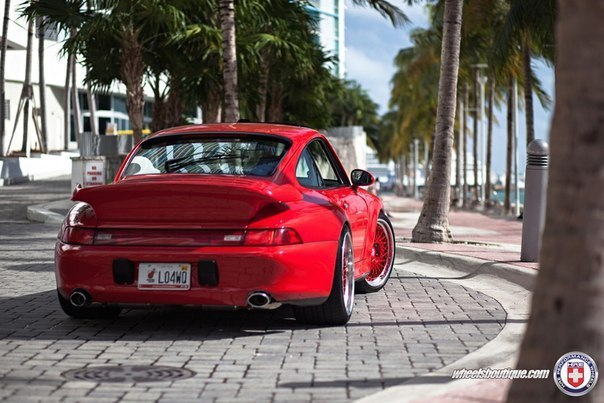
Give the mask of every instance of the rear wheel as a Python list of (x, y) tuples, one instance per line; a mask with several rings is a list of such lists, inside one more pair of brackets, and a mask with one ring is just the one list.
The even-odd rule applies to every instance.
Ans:
[(70, 301), (66, 299), (57, 291), (59, 302), (64, 313), (71, 317), (79, 319), (91, 319), (114, 318), (120, 314), (122, 308), (116, 307), (97, 306), (77, 307), (72, 305)]
[(294, 313), (297, 320), (307, 323), (322, 325), (342, 325), (347, 323), (351, 317), (354, 305), (355, 282), (354, 279), (354, 256), (352, 240), (349, 229), (346, 226), (341, 235), (331, 292), (327, 300), (322, 305), (305, 307), (294, 306)]
[(377, 221), (375, 237), (371, 255), (370, 272), (365, 278), (357, 282), (357, 290), (363, 293), (368, 293), (375, 292), (383, 288), (389, 279), (393, 268), (395, 257), (395, 241), (393, 228), (387, 216), (382, 211)]

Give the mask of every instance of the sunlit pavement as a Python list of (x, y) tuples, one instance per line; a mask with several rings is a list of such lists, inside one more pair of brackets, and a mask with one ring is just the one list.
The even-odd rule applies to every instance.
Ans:
[[(248, 401), (349, 401), (367, 396), (446, 366), (478, 349), (499, 334), (506, 320), (506, 313), (495, 299), (466, 287), (462, 283), (418, 276), (423, 268), (416, 263), (399, 257), (392, 279), (382, 292), (368, 295), (357, 295), (353, 320), (345, 327), (317, 328), (298, 324), (287, 307), (272, 311), (237, 311), (167, 308), (147, 310), (127, 310), (116, 320), (75, 320), (64, 316), (57, 303), (53, 270), (53, 246), (59, 225), (27, 223), (23, 205), (31, 204), (30, 197), (36, 197), (34, 203), (68, 197), (68, 181), (46, 181), (0, 189), (0, 397), (7, 401)], [(68, 380), (64, 371), (108, 365), (134, 366), (145, 365), (184, 368), (196, 372), (190, 379), (147, 382), (141, 378), (126, 376), (120, 381), (108, 383), (102, 375), (89, 377), (87, 381)]]

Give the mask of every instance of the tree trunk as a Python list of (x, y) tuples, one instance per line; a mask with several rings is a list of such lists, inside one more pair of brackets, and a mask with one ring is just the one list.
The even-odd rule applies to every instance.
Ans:
[(202, 103), (203, 123), (217, 123), (221, 122), (221, 108), (222, 102), (219, 88), (212, 88), (208, 93), (206, 100)]
[(526, 122), (526, 142), (527, 146), (535, 139), (534, 128), (534, 117), (532, 91), (532, 80), (531, 57), (531, 53), (528, 41), (528, 39), (524, 40), (523, 47), (524, 87), (525, 106)]
[(23, 152), (27, 152), (28, 144), (29, 113), (29, 103), (32, 96), (31, 74), (32, 54), (34, 27), (34, 22), (31, 18), (28, 23), (27, 45), (26, 52), (25, 78), (23, 86), (23, 91), (22, 96), (26, 95), (27, 97), (24, 105), (23, 114), (23, 135), (21, 151)]
[(478, 101), (479, 97), (478, 92), (478, 75), (479, 71), (477, 66), (476, 68), (475, 66), (473, 74), (473, 106), (474, 110), (473, 117), (473, 174), (474, 178), (473, 201), (472, 205), (478, 205), (480, 196), (479, 188), (478, 167), (478, 131), (479, 109)]
[(438, 103), (436, 121), (435, 140), (431, 176), (426, 190), (421, 214), (417, 224), (413, 230), (412, 242), (450, 242), (452, 238), (448, 220), (448, 214), (450, 206), (450, 185), (453, 133), (455, 118), (457, 82), (458, 77), (462, 16), (463, 0), (445, 0), (445, 5), (443, 21), (443, 32)]
[(97, 129), (96, 110), (96, 103), (93, 91), (89, 82), (87, 85), (87, 97), (89, 109), (89, 115), (90, 129), (91, 133), (96, 134), (100, 134)]
[(164, 128), (165, 128), (165, 100), (162, 92), (160, 89), (161, 84), (161, 80), (160, 73), (156, 73), (154, 76), (154, 82), (151, 86), (154, 94), (154, 100), (152, 110), (152, 130), (155, 132)]
[(64, 90), (64, 105), (65, 105), (63, 114), (64, 120), (64, 149), (67, 150), (69, 146), (70, 134), (70, 118), (71, 114), (70, 95), (70, 81), (72, 61), (73, 55), (69, 53), (67, 61), (65, 81)]
[(462, 207), (467, 209), (468, 201), (468, 187), (467, 168), (468, 170), (467, 161), (467, 137), (467, 123), (468, 113), (467, 109), (469, 105), (469, 86), (467, 82), (466, 82), (463, 89), (464, 105), (465, 105), (463, 122), (464, 122), (462, 130), (463, 144), (463, 172)]
[[(79, 145), (81, 132), (80, 119), (81, 114), (78, 93), (77, 71), (76, 68), (76, 55), (74, 54), (71, 59), (71, 81), (72, 79), (71, 88), (73, 117), (73, 125), (76, 143)], [(72, 31), (72, 35), (75, 35), (75, 31)]]
[(44, 49), (45, 43), (44, 39), (45, 31), (44, 21), (41, 17), (39, 20), (39, 41), (38, 45), (39, 73), (39, 84), (40, 102), (40, 106), (41, 134), (42, 143), (40, 146), (42, 152), (48, 152), (48, 138), (47, 125), (46, 102), (46, 89), (45, 76)]
[[(604, 189), (604, 128), (602, 124), (604, 120), (604, 82), (601, 77), (604, 66), (604, 23), (604, 9), (601, 2), (586, 2), (582, 0), (558, 1), (559, 13), (556, 35), (556, 105), (551, 131), (551, 160), (548, 185), (546, 218), (539, 261), (540, 265), (533, 295), (531, 314), (521, 349), (518, 368), (551, 368), (563, 354), (573, 351), (580, 351), (591, 356), (602, 369), (604, 353), (604, 322), (601, 317), (604, 307)], [(551, 378), (541, 381), (513, 381), (507, 401), (554, 402), (571, 401), (604, 402), (604, 385), (601, 379), (590, 393), (574, 400), (560, 392)]]
[(491, 207), (493, 202), (491, 198), (492, 196), (491, 171), (492, 159), (492, 145), (493, 123), (493, 110), (495, 86), (494, 78), (491, 75), (488, 79), (487, 110), (487, 138), (486, 161), (486, 177), (484, 181), (485, 185), (485, 207)]
[(510, 196), (511, 192), (512, 170), (513, 146), (514, 137), (513, 128), (514, 123), (513, 120), (513, 112), (514, 108), (513, 101), (513, 88), (512, 81), (510, 79), (507, 97), (507, 138), (506, 161), (506, 171), (504, 204), (503, 208), (506, 215), (509, 215), (511, 207)]
[(279, 122), (283, 121), (283, 90), (280, 86), (273, 82), (273, 86), (270, 90), (270, 97), (269, 106), (267, 112), (267, 120), (270, 122)]
[(261, 56), (259, 78), (259, 84), (258, 93), (259, 99), (258, 103), (256, 107), (256, 117), (259, 122), (266, 122), (266, 110), (268, 93), (269, 71), (269, 61), (268, 56), (266, 52), (262, 52)]
[(220, 25), (222, 33), (223, 67), (224, 91), (224, 117), (225, 122), (237, 122), (239, 118), (238, 86), (237, 63), (236, 38), (235, 15), (234, 0), (220, 0)]
[(5, 98), (5, 68), (7, 45), (7, 40), (9, 20), (10, 0), (5, 0), (5, 6), (3, 18), (2, 35), (0, 45), (0, 157), (4, 156), (5, 118), (4, 112)]
[(125, 85), (127, 94), (126, 99), (126, 103), (131, 126), (133, 133), (133, 140), (136, 146), (142, 139), (142, 133), (144, 120), (143, 111), (144, 103), (143, 82), (144, 66), (142, 52), (142, 46), (139, 42), (135, 31), (133, 27), (129, 27), (124, 33), (122, 41), (122, 53), (120, 71), (121, 78)]
[(458, 119), (458, 126), (457, 135), (455, 141), (456, 147), (456, 175), (455, 179), (456, 193), (456, 205), (460, 206), (462, 202), (462, 186), (462, 160), (463, 136), (464, 116), (464, 111), (465, 107), (463, 97), (463, 89), (461, 94), (458, 98), (459, 107), (457, 115)]

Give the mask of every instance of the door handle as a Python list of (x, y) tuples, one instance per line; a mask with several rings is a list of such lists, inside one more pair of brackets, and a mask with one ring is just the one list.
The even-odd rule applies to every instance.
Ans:
[(347, 202), (343, 202), (342, 205), (342, 206), (344, 209), (348, 209), (349, 205)]

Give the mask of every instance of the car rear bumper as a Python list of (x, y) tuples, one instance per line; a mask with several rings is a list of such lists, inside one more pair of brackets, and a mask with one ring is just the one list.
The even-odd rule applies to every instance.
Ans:
[[(246, 307), (249, 294), (255, 291), (267, 292), (276, 302), (299, 304), (319, 303), (330, 295), (337, 252), (337, 242), (330, 241), (275, 247), (163, 247), (99, 246), (68, 245), (58, 241), (55, 252), (55, 271), (58, 290), (67, 299), (75, 289), (85, 289), (92, 298), (92, 302), (126, 304), (214, 305)], [(191, 285), (189, 290), (139, 290), (137, 285), (138, 265), (143, 262), (152, 263), (191, 263)], [(115, 281), (113, 268), (115, 259), (129, 260), (134, 268), (134, 280), (132, 284), (119, 284)], [(203, 264), (199, 262), (215, 261), (218, 275), (217, 285), (203, 285)]]

